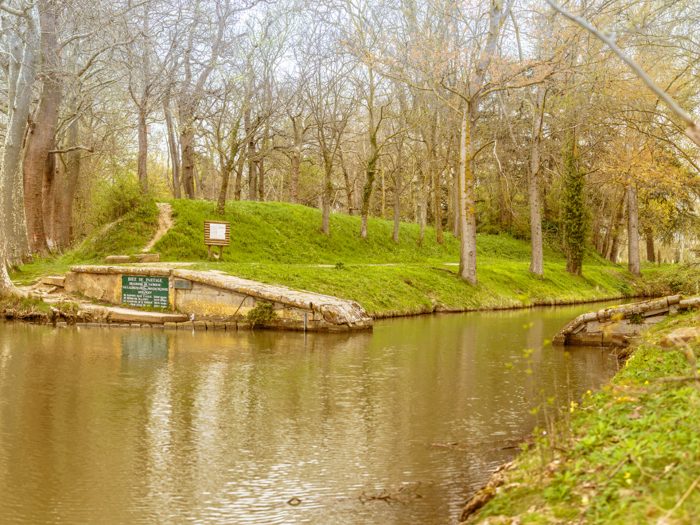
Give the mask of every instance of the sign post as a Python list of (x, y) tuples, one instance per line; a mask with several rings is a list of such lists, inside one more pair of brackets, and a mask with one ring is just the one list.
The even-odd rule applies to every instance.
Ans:
[(222, 221), (204, 221), (204, 233), (205, 243), (208, 247), (208, 256), (211, 260), (211, 252), (212, 246), (219, 246), (219, 253), (218, 258), (221, 259), (224, 246), (228, 246), (230, 243), (230, 223)]

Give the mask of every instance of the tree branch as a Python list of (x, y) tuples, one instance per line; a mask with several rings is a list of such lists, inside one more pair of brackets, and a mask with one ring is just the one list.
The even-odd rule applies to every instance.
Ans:
[(74, 146), (64, 149), (53, 150), (49, 150), (50, 155), (51, 154), (62, 154), (67, 153), (78, 150), (83, 150), (91, 153), (95, 151), (92, 147), (88, 147), (80, 145), (76, 145), (78, 146)]
[(663, 101), (671, 111), (684, 121), (687, 126), (685, 133), (696, 145), (700, 146), (700, 128), (695, 122), (692, 116), (686, 111), (643, 70), (635, 61), (630, 58), (618, 47), (613, 38), (603, 33), (582, 17), (573, 14), (557, 4), (554, 0), (545, 0), (553, 9), (591, 33), (603, 42), (643, 81), (645, 85)]
[(25, 18), (27, 17), (27, 13), (24, 11), (13, 8), (7, 5), (6, 5), (4, 0), (0, 0), (0, 10), (15, 16)]

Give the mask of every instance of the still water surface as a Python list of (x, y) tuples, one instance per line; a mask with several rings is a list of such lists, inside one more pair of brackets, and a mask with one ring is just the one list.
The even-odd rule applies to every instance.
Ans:
[[(352, 524), (455, 523), (465, 498), (488, 478), (490, 472), (516, 453), (515, 444), (532, 430), (535, 421), (529, 410), (552, 394), (563, 404), (606, 381), (617, 369), (616, 361), (601, 349), (576, 349), (569, 356), (542, 343), (566, 322), (591, 306), (423, 317), (378, 322), (372, 334), (239, 333), (87, 328), (56, 328), (18, 324), (0, 324), (0, 523), (289, 523)], [(389, 501), (372, 498), (389, 494)]]

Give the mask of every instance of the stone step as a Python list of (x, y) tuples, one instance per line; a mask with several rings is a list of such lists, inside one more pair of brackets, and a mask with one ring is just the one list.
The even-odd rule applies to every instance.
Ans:
[(59, 276), (46, 276), (40, 279), (40, 283), (45, 285), (58, 287), (63, 288), (65, 285), (65, 276)]
[(97, 315), (102, 320), (113, 323), (131, 323), (154, 324), (177, 323), (185, 322), (191, 319), (187, 314), (166, 312), (144, 311), (120, 307), (116, 307), (88, 304), (82, 304), (82, 309)]
[(184, 322), (189, 320), (189, 316), (185, 314), (177, 313), (156, 312), (136, 310), (119, 307), (108, 307), (109, 314), (108, 318), (110, 322), (135, 322), (155, 324), (174, 323)]

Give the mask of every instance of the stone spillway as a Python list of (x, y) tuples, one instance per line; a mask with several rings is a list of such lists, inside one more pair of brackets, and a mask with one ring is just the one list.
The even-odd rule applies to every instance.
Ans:
[(190, 322), (245, 322), (250, 312), (263, 304), (271, 305), (272, 315), (259, 324), (265, 327), (272, 328), (317, 331), (339, 331), (371, 329), (374, 321), (357, 302), (336, 297), (243, 279), (216, 271), (200, 271), (164, 266), (135, 266), (84, 265), (72, 267), (65, 277), (64, 286), (66, 292), (107, 303), (132, 307), (153, 306), (188, 315)]
[(680, 294), (657, 299), (611, 307), (580, 315), (565, 326), (553, 339), (554, 344), (563, 345), (586, 346), (616, 346), (628, 344), (630, 340), (650, 326), (662, 320), (668, 315), (683, 310), (700, 307), (700, 297), (684, 298)]

